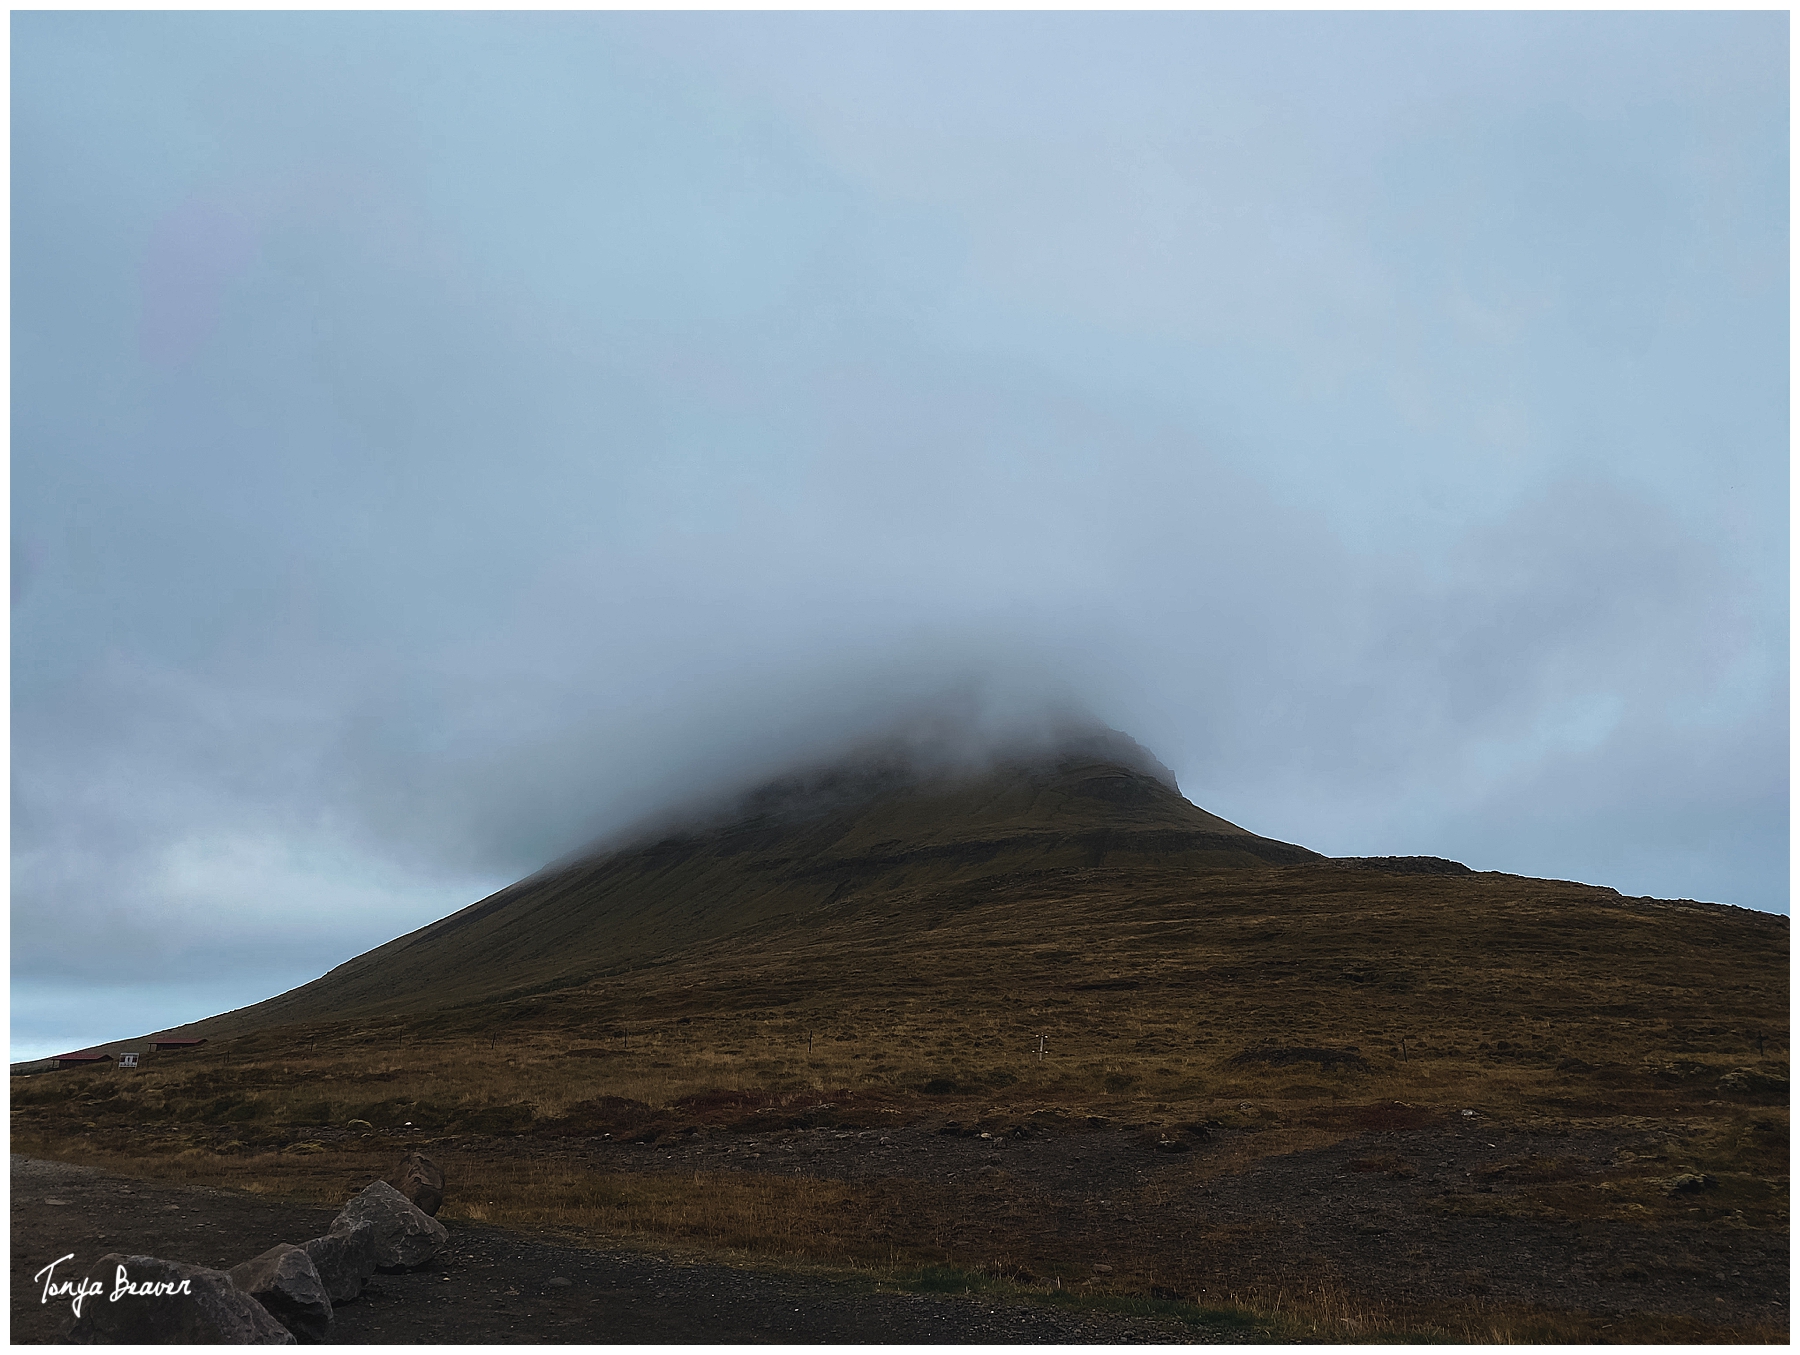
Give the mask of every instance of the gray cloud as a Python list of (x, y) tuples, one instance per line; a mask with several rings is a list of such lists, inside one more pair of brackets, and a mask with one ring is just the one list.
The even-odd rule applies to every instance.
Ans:
[(1762, 62), (1758, 16), (1448, 17), (34, 15), (14, 27), (14, 890), (15, 1046), (100, 1037), (127, 1011), (187, 1019), (298, 980), (671, 804), (864, 738), (909, 709), (961, 692), (998, 728), (1076, 704), (1143, 741), (1196, 801), (1257, 831), (1339, 853), (1438, 852), (1490, 867), (1785, 909), (1785, 215), (1785, 70)]

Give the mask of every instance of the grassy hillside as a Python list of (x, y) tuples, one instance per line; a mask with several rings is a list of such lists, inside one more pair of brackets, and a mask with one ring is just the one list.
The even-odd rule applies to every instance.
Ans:
[(1051, 762), (1003, 765), (978, 777), (914, 778), (892, 767), (836, 769), (763, 787), (722, 824), (661, 835), (655, 840), (559, 864), (470, 907), (346, 963), (320, 980), (255, 1007), (183, 1028), (181, 1034), (218, 1035), (289, 1022), (460, 1006), (583, 984), (692, 947), (838, 923), (872, 909), (886, 917), (900, 900), (974, 901), (991, 882), (1020, 874), (1155, 862), (1165, 868), (1212, 869), (1320, 859), (1302, 848), (1261, 838), (1194, 806), (1149, 771), (1083, 754)]
[[(977, 782), (785, 788), (733, 821), (553, 869), (272, 1002), (210, 1022), (203, 1051), (155, 1057), (140, 1073), (61, 1073), (14, 1081), (14, 1148), (335, 1202), (412, 1143), (440, 1157), (454, 1182), (447, 1214), (655, 1245), (1138, 1302), (1224, 1304), (1296, 1335), (1596, 1340), (1783, 1340), (1786, 1308), (1788, 919), (1421, 862), (1335, 863), (1200, 812), (1142, 767), (1079, 759), (1001, 769)], [(957, 1157), (962, 1145), (1015, 1140), (1069, 1166), (1057, 1180)], [(857, 1175), (802, 1155), (826, 1133), (898, 1158)], [(1261, 1204), (1231, 1215), (1233, 1182)], [(1518, 1271), (1524, 1256), (1548, 1257), (1542, 1279)]]
[[(427, 1010), (272, 1024), (189, 1053), (161, 1056), (130, 1089), (180, 1121), (201, 1115), (179, 1090), (228, 1078), (271, 1125), (366, 1120), (447, 1130), (493, 1124), (496, 1109), (519, 1125), (557, 1121), (571, 1106), (610, 1094), (661, 1106), (717, 1087), (794, 1093), (842, 1087), (889, 1096), (1062, 1097), (1086, 1110), (1177, 1122), (1251, 1087), (1280, 1101), (1371, 1094), (1472, 1101), (1512, 1115), (1611, 1115), (1726, 1098), (1719, 1081), (1736, 1070), (1784, 1068), (1787, 1028), (1787, 919), (1715, 906), (1626, 899), (1596, 888), (1493, 874), (1421, 875), (1316, 865), (1199, 870), (1130, 864), (1063, 868), (960, 886), (894, 890), (885, 909), (819, 910), (794, 927), (745, 932), (609, 976), (493, 1002), (451, 1000)], [(1354, 1060), (1232, 1063), (1263, 1048), (1339, 1050)]]

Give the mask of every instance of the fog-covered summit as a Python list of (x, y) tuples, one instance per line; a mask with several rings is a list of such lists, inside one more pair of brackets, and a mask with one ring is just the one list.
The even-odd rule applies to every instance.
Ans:
[(1084, 712), (1063, 711), (1030, 720), (994, 721), (971, 706), (950, 705), (910, 717), (878, 735), (862, 738), (835, 752), (793, 760), (772, 773), (748, 779), (727, 790), (700, 797), (639, 822), (628, 833), (599, 846), (610, 847), (672, 834), (709, 831), (741, 824), (791, 824), (858, 807), (891, 794), (966, 783), (998, 771), (1050, 775), (1091, 764), (1149, 778), (1176, 795), (1181, 793), (1174, 773), (1134, 739)]

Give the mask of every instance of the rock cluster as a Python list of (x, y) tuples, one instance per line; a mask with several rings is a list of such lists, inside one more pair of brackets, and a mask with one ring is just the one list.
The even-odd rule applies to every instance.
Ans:
[[(79, 1344), (267, 1344), (320, 1343), (331, 1339), (334, 1305), (355, 1300), (376, 1270), (399, 1271), (425, 1264), (448, 1239), (447, 1229), (432, 1216), (442, 1202), (443, 1175), (437, 1165), (419, 1153), (408, 1153), (395, 1175), (409, 1193), (385, 1181), (375, 1181), (347, 1204), (324, 1235), (297, 1246), (283, 1242), (226, 1272), (154, 1257), (108, 1254), (88, 1272), (93, 1286), (64, 1341)], [(113, 1295), (127, 1279), (131, 1287)]]
[[(294, 1344), (297, 1339), (252, 1296), (238, 1289), (225, 1272), (154, 1257), (112, 1253), (99, 1258), (89, 1275), (102, 1289), (89, 1295), (65, 1341), (74, 1344)], [(115, 1299), (121, 1278), (133, 1288)]]

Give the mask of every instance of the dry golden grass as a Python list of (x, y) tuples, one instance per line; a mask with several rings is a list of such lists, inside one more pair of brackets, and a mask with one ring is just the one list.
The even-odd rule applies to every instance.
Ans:
[[(1050, 1211), (990, 1190), (978, 1200), (987, 1227), (972, 1227), (966, 1191), (914, 1182), (851, 1183), (796, 1176), (714, 1172), (612, 1172), (574, 1166), (551, 1155), (467, 1155), (443, 1144), (433, 1148), (453, 1180), (479, 1183), (479, 1189), (445, 1204), (443, 1217), (552, 1234), (584, 1246), (637, 1245), (754, 1265), (772, 1263), (846, 1273), (904, 1287), (1001, 1292), (1167, 1313), (1200, 1321), (1245, 1321), (1270, 1338), (1348, 1342), (1397, 1339), (1478, 1342), (1775, 1342), (1786, 1338), (1770, 1324), (1718, 1327), (1654, 1313), (1608, 1319), (1475, 1301), (1452, 1305), (1395, 1304), (1325, 1277), (1300, 1285), (1242, 1283), (1202, 1292), (1191, 1306), (1131, 1299), (1164, 1284), (1191, 1292), (1196, 1274), (1216, 1274), (1217, 1256), (1250, 1239), (1223, 1229), (1176, 1269), (1156, 1240), (1113, 1236), (1104, 1245), (1114, 1270), (1102, 1279), (1091, 1271), (1095, 1237), (1055, 1232)], [(220, 1186), (321, 1206), (334, 1206), (392, 1166), (393, 1147), (225, 1154), (189, 1147), (172, 1137), (132, 1153), (80, 1148), (57, 1156), (163, 1181)], [(1154, 1210), (1218, 1168), (1198, 1159), (1123, 1198), (1129, 1209)], [(1272, 1154), (1320, 1142), (1321, 1131), (1303, 1131), (1301, 1140), (1270, 1131)]]
[[(1675, 1216), (1665, 1182), (1680, 1170), (1712, 1173), (1708, 1226), (1786, 1229), (1787, 921), (1716, 909), (1625, 903), (1584, 887), (1503, 877), (1400, 876), (1306, 867), (1186, 872), (1137, 867), (1043, 872), (959, 894), (922, 886), (877, 910), (826, 911), (803, 925), (700, 947), (588, 983), (459, 1007), (260, 1029), (124, 1073), (63, 1073), (13, 1081), (14, 1148), (174, 1179), (236, 1185), (329, 1204), (390, 1167), (391, 1147), (305, 1146), (360, 1119), (386, 1131), (410, 1124), (456, 1179), (482, 1181), (478, 1198), (453, 1198), (445, 1212), (489, 1223), (898, 1276), (923, 1266), (1061, 1293), (1137, 1295), (1174, 1279), (1166, 1258), (1111, 1237), (1116, 1269), (1097, 1283), (1090, 1265), (1095, 1243), (1028, 1194), (977, 1204), (969, 1192), (915, 1181), (875, 1185), (735, 1173), (601, 1174), (559, 1152), (557, 1134), (625, 1123), (654, 1136), (692, 1127), (773, 1127), (827, 1103), (867, 1124), (1059, 1116), (1169, 1132), (1199, 1122), (1244, 1132), (1162, 1174), (1142, 1200), (1375, 1129), (1434, 1122), (1473, 1107), (1487, 1124), (1546, 1133), (1593, 1132), (1630, 1144), (1604, 1181), (1564, 1179), (1553, 1160), (1509, 1162), (1518, 1188), (1470, 1207), (1655, 1228)], [(1349, 1294), (1325, 1275), (1312, 1288), (1248, 1281), (1205, 1302), (1262, 1314), (1288, 1332), (1348, 1340), (1409, 1332), (1459, 1340), (1718, 1340), (1722, 1329), (1659, 1319), (1604, 1326), (1581, 1315), (1503, 1310), (1478, 1298), (1432, 1312)], [(1234, 1065), (1233, 1057), (1265, 1047), (1355, 1050), (1359, 1064)], [(458, 1162), (469, 1136), (513, 1133), (532, 1151)], [(1193, 1267), (1234, 1245), (1223, 1233), (1197, 1241)], [(977, 1209), (1004, 1209), (994, 1230), (970, 1226)]]
[[(370, 1118), (413, 1103), (445, 1117), (471, 1108), (521, 1106), (543, 1121), (599, 1094), (663, 1105), (718, 1087), (797, 1094), (843, 1087), (912, 1095), (935, 1078), (990, 1098), (1067, 1102), (1086, 1111), (1186, 1110), (1249, 1098), (1277, 1111), (1375, 1095), (1440, 1104), (1479, 1100), (1490, 1115), (1600, 1121), (1717, 1093), (1718, 1077), (1740, 1067), (1782, 1074), (1786, 1065), (1785, 919), (1720, 938), (1717, 916), (1602, 904), (1592, 891), (1525, 881), (1548, 898), (1517, 900), (1522, 882), (1295, 871), (1227, 872), (1165, 899), (1123, 890), (1027, 891), (912, 932), (859, 916), (758, 943), (715, 948), (601, 983), (498, 1003), (372, 1020), (266, 1030), (193, 1053), (161, 1056), (137, 1076), (134, 1095), (149, 1110), (218, 1089), (254, 1102), (257, 1120)], [(1230, 1056), (1259, 1044), (1356, 1047), (1370, 1071), (1230, 1068)]]

